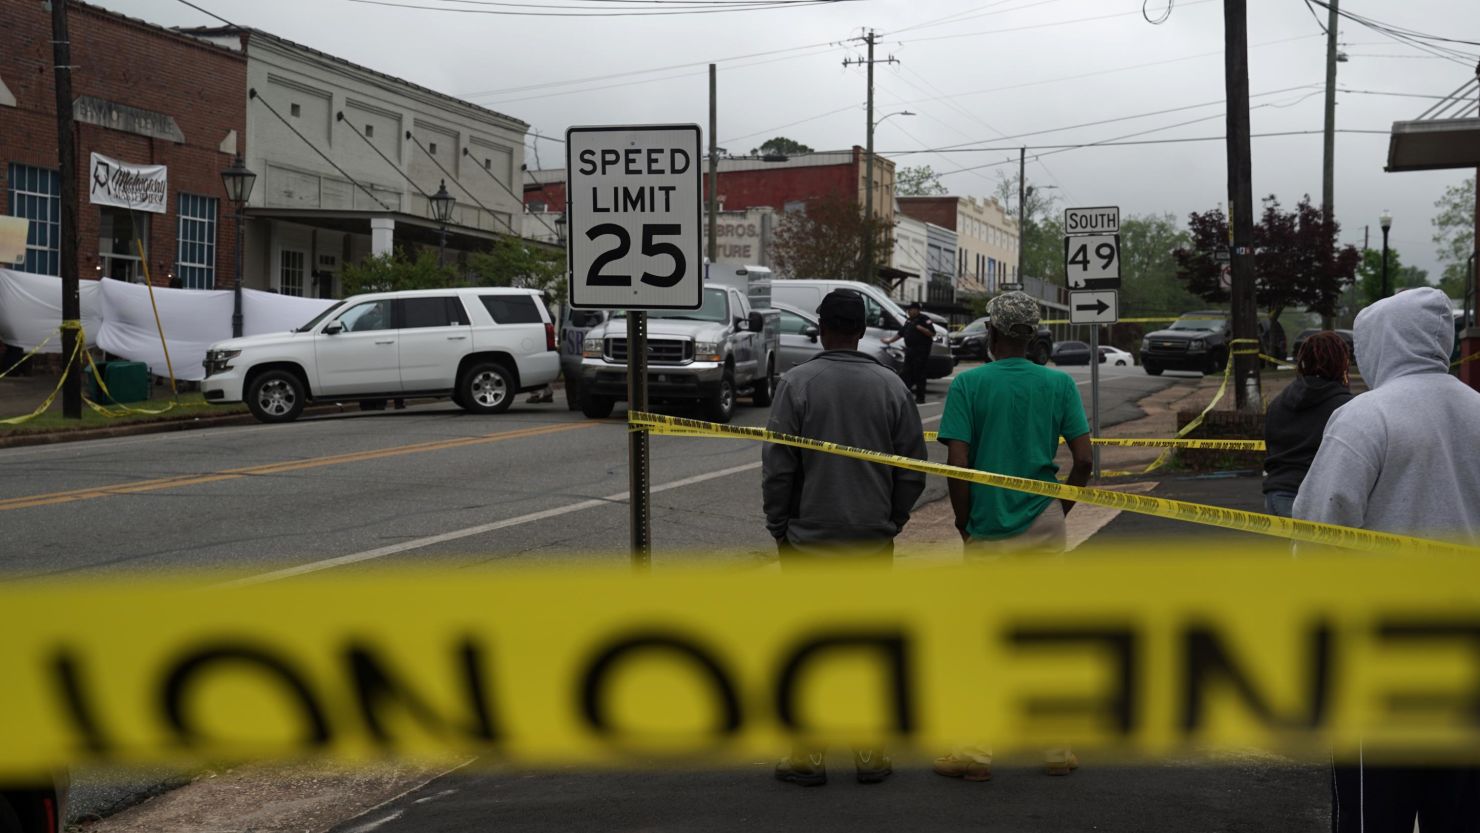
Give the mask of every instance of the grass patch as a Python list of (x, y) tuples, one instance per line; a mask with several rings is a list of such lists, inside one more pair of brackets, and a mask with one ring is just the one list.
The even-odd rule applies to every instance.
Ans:
[[(61, 397), (57, 397), (48, 411), (21, 425), (0, 425), (0, 437), (37, 433), (49, 433), (92, 429), (119, 425), (195, 419), (200, 417), (244, 413), (248, 412), (244, 405), (212, 405), (204, 401), (199, 392), (181, 393), (176, 406), (161, 414), (128, 413), (114, 417), (105, 416), (84, 405), (81, 421), (63, 417)], [(158, 410), (167, 406), (170, 400), (167, 396), (137, 403), (128, 403), (128, 407), (151, 410)]]

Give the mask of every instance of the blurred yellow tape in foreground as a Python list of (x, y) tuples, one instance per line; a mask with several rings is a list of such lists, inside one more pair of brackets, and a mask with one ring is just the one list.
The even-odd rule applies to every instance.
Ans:
[(794, 739), (908, 745), (928, 751), (977, 738), (1004, 749), (1069, 743), (1108, 756), (1163, 756), (1206, 745), (1260, 746), (1298, 755), (1352, 754), (1364, 739), (1369, 760), (1377, 748), (1431, 760), (1480, 755), (1480, 560), (1472, 558), (1261, 558), (1170, 541), (1161, 559), (1105, 553), (910, 570), (832, 567), (783, 571), (663, 570), (646, 576), (609, 568), (305, 577), (277, 583), (210, 589), (186, 580), (11, 584), (1, 589), (0, 780), (64, 765), (246, 760), (322, 756), (349, 763), (393, 756), (456, 760), (478, 754), (490, 763), (654, 766), (684, 758), (710, 765), (771, 759)]
[(699, 437), (734, 437), (758, 440), (858, 459), (985, 485), (1232, 530), (1276, 537), (1304, 543), (1353, 549), (1436, 554), (1466, 553), (1480, 558), (1480, 549), (1445, 542), (1339, 526), (1112, 490), (1084, 487), (967, 469), (761, 429), (734, 426), (642, 412), (629, 412), (629, 426), (659, 434)]

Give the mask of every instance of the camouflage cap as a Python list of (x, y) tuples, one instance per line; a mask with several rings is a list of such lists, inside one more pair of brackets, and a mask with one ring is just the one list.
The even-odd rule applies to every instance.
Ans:
[(1036, 333), (1040, 320), (1039, 303), (1025, 292), (1013, 291), (994, 296), (987, 304), (986, 311), (994, 328), (1012, 338), (1029, 339)]

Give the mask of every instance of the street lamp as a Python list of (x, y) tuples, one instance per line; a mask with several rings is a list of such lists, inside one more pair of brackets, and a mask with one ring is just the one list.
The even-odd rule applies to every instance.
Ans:
[(257, 175), (245, 166), (243, 158), (238, 154), (230, 167), (222, 171), (221, 175), (228, 199), (234, 205), (236, 232), (236, 264), (234, 286), (234, 302), (232, 320), (232, 334), (234, 338), (243, 336), (242, 295), (243, 250), (243, 209), (252, 192)]
[[(868, 106), (868, 118), (867, 127), (865, 217), (868, 225), (864, 243), (864, 272), (863, 279), (872, 284), (874, 276), (874, 235), (872, 225), (874, 215), (873, 206), (874, 176), (874, 132), (876, 127), (884, 121), (895, 115), (913, 116), (914, 113), (906, 110), (890, 113), (876, 121), (872, 120), (873, 102), (871, 91)], [(870, 85), (872, 85), (872, 65), (870, 64)]]
[(1392, 217), (1389, 211), (1384, 209), (1379, 218), (1383, 236), (1383, 241), (1381, 275), (1381, 291), (1380, 298), (1388, 298), (1391, 294), (1389, 280), (1389, 233), (1392, 223)]
[(447, 224), (451, 219), (455, 204), (455, 198), (447, 191), (444, 179), (440, 185), (438, 192), (429, 198), (433, 218), (438, 222), (440, 229), (439, 258), (439, 266), (443, 265), (447, 235)]

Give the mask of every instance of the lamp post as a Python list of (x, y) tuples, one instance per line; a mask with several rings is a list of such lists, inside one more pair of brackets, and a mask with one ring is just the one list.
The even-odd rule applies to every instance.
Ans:
[(872, 225), (874, 214), (873, 198), (874, 186), (874, 133), (877, 126), (889, 118), (896, 115), (914, 116), (913, 112), (905, 110), (887, 114), (876, 121), (872, 119), (872, 58), (870, 58), (869, 68), (870, 76), (869, 118), (866, 142), (866, 172), (865, 217), (867, 225), (866, 237), (864, 243), (864, 280), (869, 283), (873, 283), (874, 275), (874, 235)]
[(251, 194), (257, 175), (245, 166), (243, 158), (238, 154), (230, 167), (222, 171), (221, 175), (228, 199), (234, 205), (236, 232), (236, 256), (234, 288), (234, 300), (232, 320), (232, 334), (234, 338), (243, 336), (242, 295), (243, 249), (243, 209)]
[(1380, 298), (1386, 298), (1391, 296), (1389, 278), (1389, 231), (1392, 224), (1392, 217), (1389, 211), (1384, 210), (1380, 216), (1380, 224), (1383, 236), (1381, 275), (1381, 289)]
[(447, 235), (447, 224), (450, 220), (455, 206), (455, 198), (447, 191), (444, 179), (440, 185), (438, 192), (429, 198), (433, 218), (438, 222), (440, 231), (439, 254), (439, 266), (443, 265)]

